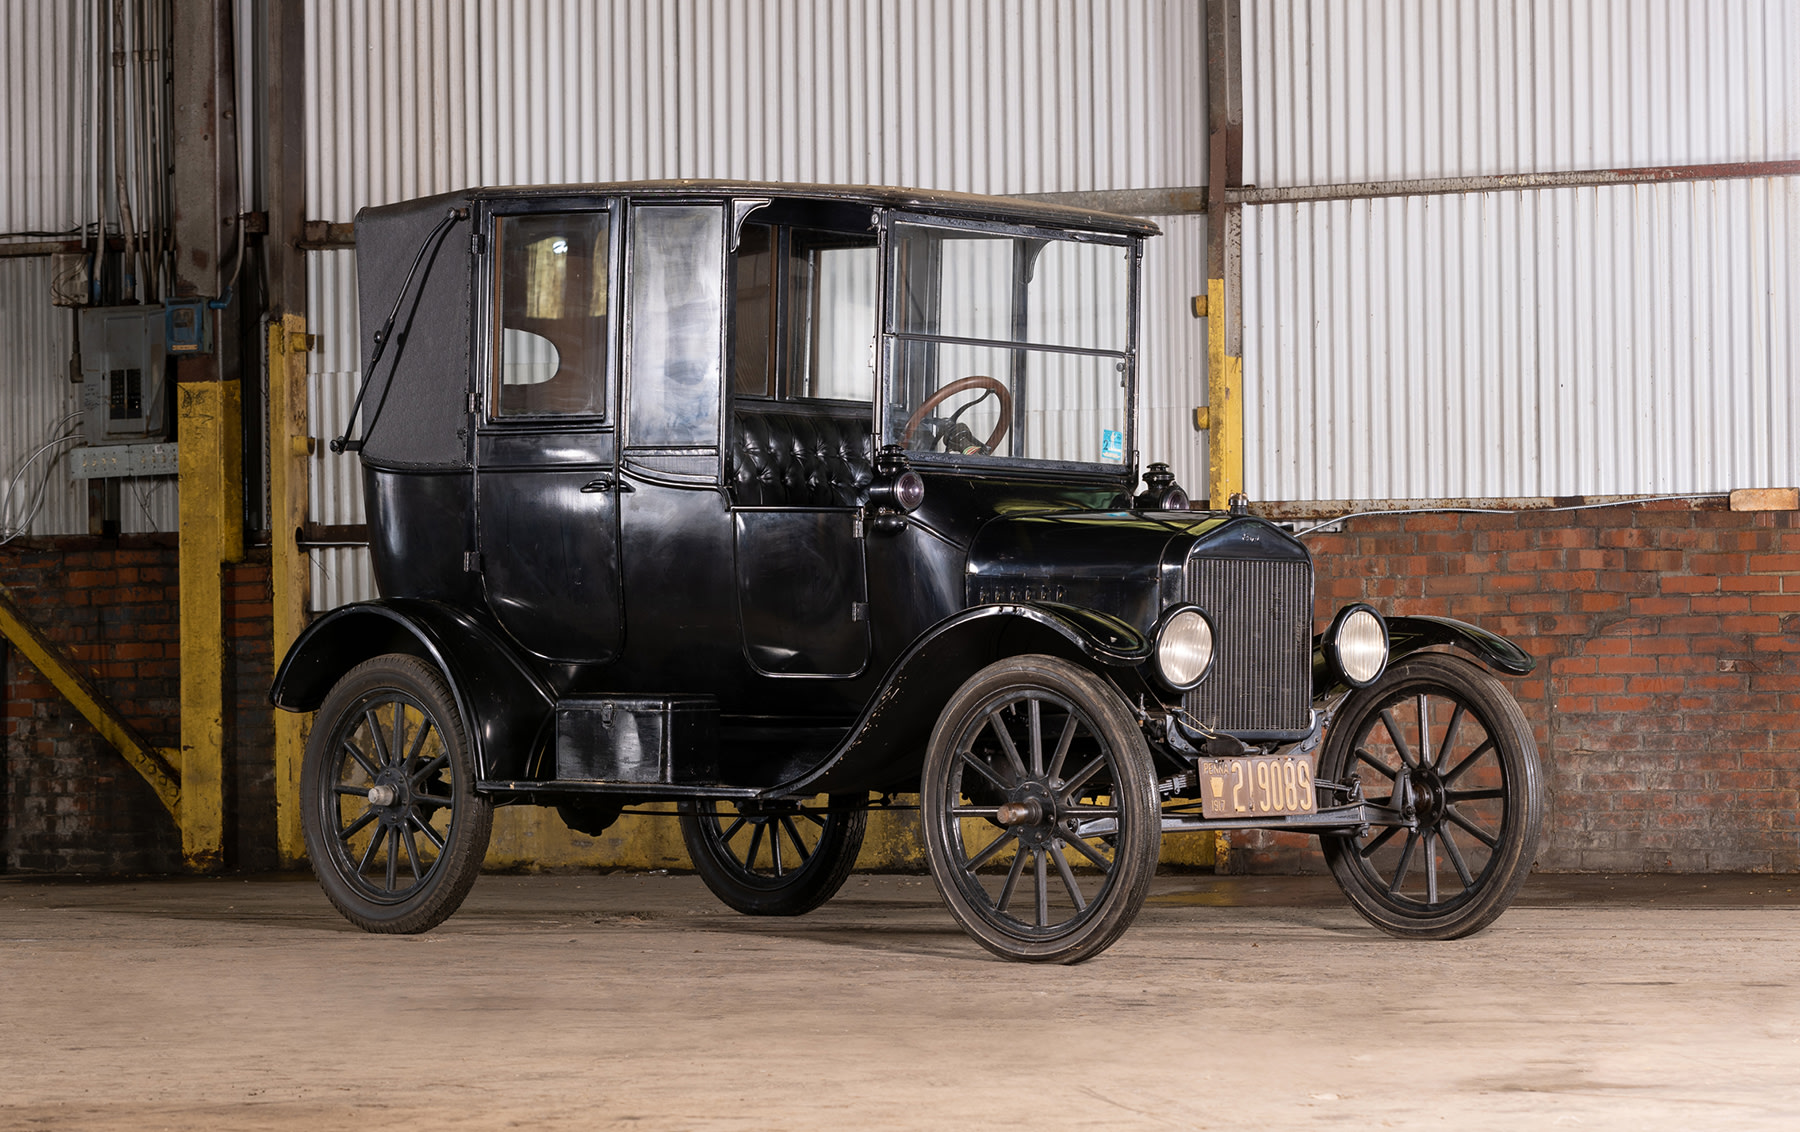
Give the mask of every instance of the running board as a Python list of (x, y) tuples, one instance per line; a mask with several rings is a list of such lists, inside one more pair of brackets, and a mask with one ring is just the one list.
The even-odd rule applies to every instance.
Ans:
[(677, 800), (690, 798), (739, 799), (754, 799), (766, 796), (764, 791), (758, 789), (717, 785), (688, 785), (586, 780), (481, 780), (476, 785), (477, 792), (485, 794), (582, 795), (622, 795), (646, 801)]

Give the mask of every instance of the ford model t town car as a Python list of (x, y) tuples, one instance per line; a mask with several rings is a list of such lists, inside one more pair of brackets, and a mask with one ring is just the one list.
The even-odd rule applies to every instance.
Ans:
[(747, 914), (799, 915), (830, 899), (854, 865), (869, 810), (916, 794), (928, 865), (950, 913), (980, 945), (1008, 958), (1070, 962), (1098, 954), (1126, 929), (1145, 899), (1164, 832), (1264, 828), (1316, 833), (1335, 877), (1358, 912), (1394, 935), (1447, 939), (1480, 930), (1504, 910), (1529, 869), (1541, 822), (1541, 777), (1530, 727), (1493, 672), (1525, 674), (1533, 662), (1510, 642), (1461, 622), (1342, 608), (1315, 634), (1313, 561), (1301, 542), (1243, 505), (1196, 510), (1162, 464), (1139, 474), (1136, 439), (1139, 265), (1150, 222), (1018, 200), (880, 188), (660, 182), (471, 191), (364, 210), (357, 222), (364, 380), (348, 435), (333, 446), (359, 452), (380, 599), (327, 612), (292, 646), (271, 691), (280, 708), (316, 713), (300, 783), (307, 848), (324, 891), (348, 919), (370, 931), (420, 932), (455, 911), (482, 865), (494, 805), (554, 805), (572, 829), (598, 834), (628, 806), (673, 801), (695, 869), (721, 901)]

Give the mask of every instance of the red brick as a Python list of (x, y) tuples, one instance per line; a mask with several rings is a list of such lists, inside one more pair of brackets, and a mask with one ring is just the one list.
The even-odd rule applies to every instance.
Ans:
[(1721, 587), (1726, 591), (1756, 593), (1781, 593), (1783, 578), (1775, 575), (1740, 575), (1721, 577)]
[(1715, 575), (1719, 576), (1740, 575), (1746, 572), (1748, 556), (1741, 553), (1696, 553), (1689, 556), (1685, 569), (1696, 575)]
[(1459, 516), (1454, 514), (1427, 513), (1405, 516), (1401, 519), (1403, 528), (1408, 531), (1447, 531), (1456, 530), (1460, 525)]
[(1786, 594), (1782, 595), (1754, 595), (1749, 599), (1752, 610), (1765, 613), (1791, 613), (1800, 612), (1800, 594)]
[(1747, 570), (1753, 573), (1773, 572), (1778, 573), (1800, 573), (1800, 552), (1794, 553), (1758, 554), (1749, 556)]
[(1719, 579), (1712, 576), (1672, 573), (1661, 579), (1660, 588), (1664, 593), (1682, 593), (1695, 594), (1716, 592), (1719, 587)]
[(1619, 677), (1575, 677), (1571, 678), (1566, 686), (1570, 693), (1614, 694), (1623, 692), (1625, 684), (1624, 679)]
[(1689, 599), (1692, 611), (1696, 613), (1738, 613), (1749, 612), (1751, 598), (1743, 595), (1719, 596), (1695, 595)]
[(1492, 593), (1515, 593), (1531, 591), (1537, 589), (1540, 583), (1537, 577), (1530, 575), (1493, 573), (1483, 577), (1483, 590)]

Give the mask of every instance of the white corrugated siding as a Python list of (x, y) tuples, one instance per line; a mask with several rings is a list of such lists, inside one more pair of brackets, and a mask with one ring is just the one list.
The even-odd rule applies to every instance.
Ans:
[[(95, 221), (91, 111), (94, 3), (0, 3), (0, 185), (0, 233), (74, 233)], [(34, 516), (26, 529), (32, 537), (87, 533), (87, 487), (67, 474), (68, 442), (43, 448), (49, 439), (79, 425), (68, 419), (78, 406), (78, 388), (66, 379), (73, 339), (73, 314), (50, 303), (51, 259), (0, 259), (0, 529), (29, 512)], [(173, 476), (121, 480), (121, 529), (128, 533), (175, 531), (178, 521), (177, 494)], [(17, 474), (12, 497), (4, 497)]]
[[(0, 258), (0, 405), (0, 540), (22, 525), (24, 535), (40, 537), (88, 533), (87, 486), (70, 475), (67, 454), (74, 444), (55, 440), (79, 432), (79, 387), (67, 380), (74, 333), (72, 312), (50, 305), (51, 259), (37, 258)], [(177, 493), (173, 476), (121, 479), (120, 523), (124, 533), (174, 531), (178, 522)]]
[(1247, 209), (1244, 238), (1247, 479), (1255, 497), (1271, 499), (1487, 498), (1714, 491), (1800, 482), (1800, 399), (1791, 390), (1800, 367), (1800, 294), (1800, 177), (1270, 206)]
[(88, 68), (89, 5), (8, 3), (0, 7), (0, 121), (0, 152), (6, 159), (5, 191), (0, 194), (0, 233), (31, 231), (67, 232), (89, 218), (92, 168), (87, 144)]
[[(51, 443), (80, 422), (70, 419), (79, 406), (78, 391), (66, 378), (72, 331), (70, 315), (50, 305), (51, 268), (49, 259), (0, 259), (0, 504), (0, 540), (20, 526), (31, 535), (87, 530), (86, 497), (61, 470), (66, 443)], [(0, 233), (70, 231), (82, 219), (81, 188), (89, 179), (86, 147), (70, 141), (84, 135), (84, 91), (78, 65), (86, 29), (80, 14), (63, 5), (8, 4), (0, 12), (0, 152), (6, 156), (5, 192), (0, 192)]]
[(1800, 9), (1792, 0), (1273, 0), (1243, 0), (1245, 182), (1263, 187), (1785, 159), (1800, 153)]
[[(1246, 207), (1243, 218), (1247, 485), (1253, 497), (1275, 499), (1453, 498), (1717, 491), (1800, 482), (1800, 400), (1791, 395), (1800, 352), (1788, 327), (1800, 319), (1800, 179), (1766, 179)], [(1800, 158), (1800, 7), (1789, 0), (1635, 0), (1610, 3), (1246, 3), (1243, 28), (1247, 183), (1274, 186)]]
[[(1206, 146), (1203, 14), (1192, 0), (855, 0), (681, 0), (653, 4), (479, 0), (453, 6), (419, 3), (312, 0), (307, 4), (309, 213), (314, 218), (348, 222), (359, 207), (471, 186), (675, 177), (710, 177), (887, 184), (995, 193), (1203, 185)], [(1204, 325), (1187, 316), (1187, 297), (1204, 289), (1203, 220), (1171, 220), (1146, 257), (1140, 443), (1146, 459), (1168, 459), (1188, 485), (1204, 484), (1205, 447), (1191, 427), (1192, 406), (1205, 400)], [(313, 256), (310, 323), (325, 339), (325, 352), (312, 356), (316, 436), (335, 436), (357, 379), (354, 263), (346, 253)], [(328, 525), (363, 521), (353, 458), (325, 455), (315, 461), (314, 519)], [(315, 601), (321, 608), (371, 591), (366, 574), (349, 570), (343, 556), (315, 575)]]

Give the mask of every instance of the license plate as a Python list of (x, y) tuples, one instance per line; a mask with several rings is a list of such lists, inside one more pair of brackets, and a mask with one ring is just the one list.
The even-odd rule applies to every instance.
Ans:
[(1314, 782), (1315, 755), (1302, 754), (1227, 758), (1203, 758), (1198, 761), (1204, 818), (1211, 819), (1247, 818), (1315, 813), (1316, 808)]

